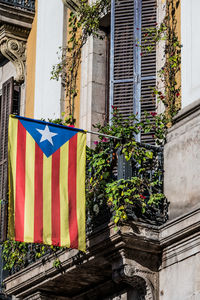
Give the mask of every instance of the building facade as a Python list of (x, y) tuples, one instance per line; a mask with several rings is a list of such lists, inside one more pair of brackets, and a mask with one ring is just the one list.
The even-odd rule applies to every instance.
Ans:
[[(182, 45), (181, 54), (181, 69), (176, 78), (177, 85), (181, 84), (181, 109), (173, 119), (172, 127), (168, 130), (166, 143), (164, 147), (164, 191), (170, 203), (167, 222), (157, 225), (151, 223), (132, 220), (117, 229), (111, 221), (101, 222), (88, 234), (86, 254), (71, 249), (57, 252), (56, 257), (61, 263), (57, 269), (54, 265), (55, 255), (49, 254), (11, 275), (0, 273), (7, 276), (4, 281), (4, 294), (15, 299), (60, 299), (151, 300), (195, 300), (200, 299), (199, 263), (200, 259), (199, 234), (200, 230), (199, 179), (199, 123), (200, 101), (198, 48), (200, 41), (198, 33), (199, 23), (198, 13), (200, 6), (198, 0), (174, 0), (171, 18), (175, 18), (177, 34)], [(113, 106), (117, 106), (124, 118), (134, 112), (141, 120), (146, 112), (163, 111), (163, 106), (152, 92), (157, 85), (163, 90), (162, 82), (158, 74), (166, 59), (164, 38), (155, 46), (151, 37), (147, 37), (145, 29), (151, 30), (160, 25), (166, 16), (168, 0), (111, 0), (111, 11), (101, 17), (100, 32), (104, 39), (98, 39), (90, 36), (82, 50), (80, 67), (78, 71), (78, 93), (75, 104), (76, 127), (91, 130), (94, 123), (109, 121)], [(7, 199), (7, 139), (8, 115), (12, 113), (37, 119), (54, 119), (61, 118), (67, 107), (67, 101), (61, 80), (51, 80), (52, 66), (58, 63), (58, 55), (59, 47), (66, 47), (69, 36), (69, 25), (70, 11), (76, 10), (77, 2), (68, 0), (40, 0), (34, 1), (0, 0), (0, 50), (1, 148), (0, 161), (1, 241), (6, 239)], [(137, 136), (138, 142), (152, 144), (152, 132)], [(146, 42), (152, 47), (153, 51), (143, 51), (143, 46)], [(87, 142), (91, 147), (95, 138), (88, 134)]]

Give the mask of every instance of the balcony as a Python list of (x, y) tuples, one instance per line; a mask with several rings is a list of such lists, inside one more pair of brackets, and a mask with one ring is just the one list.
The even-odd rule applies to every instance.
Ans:
[(12, 36), (18, 35), (17, 31), (18, 32), (23, 33), (25, 29), (25, 32), (26, 38), (31, 28), (35, 13), (35, 0), (0, 0), (0, 28), (1, 30), (3, 26), (9, 27), (9, 31), (13, 30), (12, 31)]
[[(117, 154), (117, 165), (114, 167), (110, 176), (120, 184), (121, 180), (129, 180), (133, 177), (139, 176), (146, 180), (152, 180), (156, 172), (160, 171), (157, 185), (152, 187), (152, 191), (144, 190), (145, 202), (148, 202), (151, 193), (156, 192), (162, 193), (163, 185), (163, 150), (161, 147), (157, 147), (150, 145), (142, 145), (143, 149), (153, 152), (153, 157), (140, 164), (146, 164), (144, 172), (139, 175), (140, 165), (133, 159), (127, 162), (120, 150)], [(86, 216), (86, 231), (88, 240), (99, 232), (101, 232), (102, 228), (107, 230), (110, 226), (114, 226), (112, 222), (114, 211), (107, 205), (107, 201), (102, 197), (101, 193), (94, 193), (92, 203), (87, 205)], [(145, 210), (142, 214), (141, 209), (136, 200), (133, 204), (128, 204), (126, 209), (127, 217), (125, 224), (130, 224), (133, 222), (141, 222), (148, 225), (158, 226), (164, 224), (167, 220), (168, 203), (166, 198), (165, 198), (157, 204), (159, 205), (147, 205)], [(37, 244), (27, 244), (23, 246), (26, 253), (25, 257), (22, 253), (22, 260), (19, 255), (19, 263), (17, 260), (11, 271), (12, 275), (37, 261), (42, 256), (46, 257), (50, 255), (55, 256), (55, 250), (50, 247)], [(91, 178), (93, 175), (89, 164), (87, 164), (87, 171), (86, 169), (87, 178)], [(57, 252), (60, 252), (59, 247)], [(111, 153), (113, 150), (111, 147)]]
[[(117, 230), (112, 221), (113, 213), (106, 201), (101, 194), (96, 193), (93, 198), (92, 205), (88, 206), (86, 215), (87, 249), (86, 253), (70, 249), (59, 249), (55, 252), (53, 249), (35, 244), (24, 245), (26, 254), (21, 261), (21, 265), (17, 264), (12, 268), (11, 275), (5, 280), (6, 290), (9, 296), (13, 294), (24, 299), (51, 299), (49, 292), (53, 295), (60, 295), (60, 299), (69, 299), (61, 296), (68, 295), (72, 297), (86, 292), (86, 290), (108, 281), (108, 289), (104, 288), (102, 293), (108, 294), (111, 287), (115, 290), (126, 287), (123, 283), (118, 286), (115, 269), (115, 263), (120, 272), (121, 265), (126, 266), (120, 253), (128, 251), (129, 248), (134, 248), (133, 252), (140, 256), (144, 251), (148, 257), (152, 255), (155, 259), (152, 266), (145, 266), (145, 271), (153, 268), (155, 278), (156, 276), (158, 261), (155, 253), (160, 253), (158, 238), (158, 230), (159, 226), (166, 222), (168, 204), (166, 199), (154, 206), (147, 206), (145, 213), (140, 212), (140, 207), (134, 204), (127, 205), (127, 219), (122, 227), (120, 223)], [(127, 162), (121, 150), (117, 152), (116, 164), (113, 168), (110, 176), (120, 184), (120, 180), (131, 180), (132, 177), (140, 177), (150, 180), (154, 177), (156, 172), (160, 170), (159, 174), (158, 185), (151, 187), (158, 192), (162, 192), (163, 172), (163, 159), (162, 148), (149, 145), (142, 145), (143, 149), (152, 152), (152, 157), (143, 161), (140, 166), (133, 158)], [(90, 164), (87, 164), (87, 179), (93, 176)], [(144, 190), (145, 200), (147, 203), (152, 191)], [(111, 146), (110, 151), (110, 163), (112, 165), (113, 149)], [(58, 267), (54, 265), (55, 260), (59, 260)], [(77, 290), (77, 278), (79, 278), (80, 283)], [(42, 246), (43, 248), (42, 255), (35, 255), (41, 252)], [(144, 167), (145, 171), (141, 173), (141, 167)], [(85, 299), (82, 295), (76, 299)], [(39, 289), (42, 296), (37, 293)], [(89, 298), (93, 299), (92, 294)], [(114, 283), (111, 283), (113, 277)]]
[[(163, 148), (147, 144), (139, 144), (145, 151), (149, 151), (153, 154), (151, 159), (148, 159), (144, 162), (143, 160), (140, 165), (133, 159), (126, 161), (124, 156), (119, 149), (117, 155), (117, 163), (113, 170), (112, 174), (110, 176), (119, 182), (120, 186), (120, 180), (128, 180), (134, 177), (139, 177), (145, 180), (150, 182), (154, 180), (155, 174), (159, 174), (157, 179), (158, 183), (150, 188), (150, 190), (144, 190), (144, 194), (145, 202), (147, 203), (150, 197), (150, 193), (163, 193)], [(126, 209), (127, 213), (128, 221), (139, 221), (150, 224), (158, 226), (163, 224), (167, 221), (168, 217), (168, 202), (165, 197), (159, 204), (154, 206), (148, 205), (146, 206), (145, 213), (142, 213), (140, 207), (134, 204), (129, 204)], [(101, 200), (102, 195), (97, 193), (98, 194), (94, 194), (94, 198), (92, 207), (89, 207), (87, 211), (87, 232), (92, 234), (92, 231), (103, 223), (108, 222), (112, 219), (112, 213), (105, 202)], [(91, 177), (93, 176), (92, 172), (88, 173), (89, 165), (87, 167), (87, 177)], [(113, 152), (111, 148), (111, 157)], [(140, 172), (142, 168), (144, 171)], [(109, 164), (112, 164), (111, 160)]]
[(33, 12), (35, 11), (35, 0), (0, 0), (0, 3), (6, 4), (13, 7), (23, 9), (21, 10), (25, 10)]
[[(32, 25), (35, 14), (35, 0), (0, 0), (0, 53), (1, 51), (0, 60), (0, 65), (6, 63), (6, 59), (13, 62), (15, 65), (17, 74), (15, 80), (21, 84), (24, 80), (24, 76), (23, 72), (24, 68), (25, 47)], [(9, 40), (12, 40), (12, 47), (9, 47), (10, 43)]]

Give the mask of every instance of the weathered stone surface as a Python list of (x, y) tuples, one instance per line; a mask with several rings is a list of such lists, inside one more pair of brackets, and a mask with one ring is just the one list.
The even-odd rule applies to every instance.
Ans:
[(167, 138), (167, 143), (164, 149), (164, 170), (165, 168), (164, 185), (165, 193), (170, 204), (169, 209), (169, 215), (170, 219), (181, 215), (192, 210), (199, 205), (200, 183), (199, 185), (200, 163), (199, 165), (200, 157), (200, 115), (200, 101), (196, 101), (195, 103), (186, 107), (179, 113), (175, 119), (175, 124), (169, 131)]
[[(200, 299), (200, 281), (199, 277), (200, 271), (200, 253), (196, 254), (198, 255), (191, 256), (186, 260), (178, 260), (173, 264), (167, 268), (163, 269), (160, 273), (160, 295), (161, 295), (160, 299), (165, 300), (195, 300)], [(174, 251), (178, 250), (176, 248)]]
[[(141, 229), (141, 243), (134, 228), (127, 226), (123, 228), (122, 232), (115, 230), (113, 225), (111, 224), (97, 232), (87, 240), (88, 249), (85, 254), (80, 254), (75, 250), (61, 251), (58, 255), (61, 262), (61, 266), (58, 270), (53, 266), (54, 256), (46, 257), (15, 274), (6, 279), (6, 290), (8, 294), (12, 294), (22, 298), (27, 297), (39, 291), (44, 292), (49, 292), (54, 295), (69, 297), (76, 297), (76, 299), (84, 299), (81, 295), (87, 292), (87, 294), (95, 287), (105, 283), (105, 287), (98, 293), (102, 293), (102, 298), (110, 293), (111, 287), (114, 291), (118, 286), (125, 285), (132, 283), (133, 286), (140, 281), (149, 286), (148, 282), (153, 280), (157, 273), (159, 263), (157, 257), (158, 250), (156, 245), (153, 246), (155, 240), (155, 236), (151, 239), (150, 228), (148, 228), (149, 239), (144, 237), (145, 231)], [(120, 277), (117, 284), (112, 278), (118, 271), (122, 273), (122, 269), (126, 270), (129, 268), (134, 269), (134, 273), (130, 273), (124, 272), (125, 276)], [(138, 251), (137, 247), (149, 250), (147, 251)], [(135, 260), (130, 260), (130, 257), (135, 257)], [(101, 299), (94, 297), (90, 299)], [(151, 277), (146, 278), (146, 274)]]
[(29, 297), (25, 297), (24, 300), (52, 300), (50, 299), (55, 300), (66, 300), (70, 299), (70, 298), (54, 295), (52, 295), (48, 293), (41, 292), (37, 292), (33, 294), (28, 296)]
[[(80, 92), (81, 96), (80, 109), (80, 117), (79, 124), (80, 128), (83, 128), (89, 130), (93, 130), (95, 129), (91, 126), (99, 122), (102, 124), (105, 118), (106, 78), (106, 39), (102, 40), (96, 38), (90, 37), (87, 42), (84, 46), (82, 52), (81, 77), (81, 83)], [(97, 136), (93, 135), (87, 135), (87, 141), (88, 145), (92, 145), (94, 140), (97, 140)], [(102, 31), (101, 33), (103, 36), (104, 34)]]
[[(101, 227), (92, 234), (87, 240), (87, 253), (80, 253), (76, 250), (70, 250), (60, 251), (57, 255), (61, 262), (61, 266), (57, 269), (53, 266), (54, 256), (52, 255), (45, 257), (17, 273), (5, 279), (6, 291), (9, 295), (15, 295), (21, 299), (46, 299), (41, 297), (50, 297), (48, 299), (111, 299), (107, 296), (114, 294), (121, 293), (123, 299), (126, 299), (126, 295), (121, 291), (127, 291), (131, 288), (135, 293), (141, 296), (146, 300), (158, 299), (171, 300), (177, 300), (198, 299), (200, 283), (198, 275), (200, 271), (199, 267), (200, 257), (200, 208), (171, 221), (160, 227), (153, 226), (141, 223), (130, 222), (126, 225), (121, 227), (116, 231), (112, 223)], [(183, 297), (183, 290), (185, 289), (187, 297)], [(178, 287), (178, 291), (174, 294), (175, 287)], [(197, 266), (194, 272), (194, 265)], [(30, 298), (34, 296), (39, 298)]]

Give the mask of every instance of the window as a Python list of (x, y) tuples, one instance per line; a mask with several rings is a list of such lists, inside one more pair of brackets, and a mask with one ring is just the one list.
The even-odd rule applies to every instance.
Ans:
[[(155, 95), (152, 94), (152, 88), (155, 88), (156, 82), (156, 54), (155, 43), (152, 38), (148, 33), (148, 28), (152, 28), (156, 26), (156, 0), (112, 0), (111, 9), (111, 31), (110, 80), (110, 112), (112, 112), (112, 105), (117, 107), (124, 117), (127, 117), (133, 113), (138, 114), (138, 118), (142, 120), (144, 117), (144, 111), (148, 112), (155, 111), (156, 107), (156, 102)], [(152, 142), (152, 133), (143, 134), (137, 139), (143, 142), (150, 143)], [(154, 46), (151, 51), (147, 51), (147, 46)]]
[(8, 182), (8, 153), (7, 149), (8, 145), (8, 128), (9, 114), (13, 113), (18, 114), (19, 112), (19, 103), (20, 87), (14, 85), (14, 81), (13, 77), (8, 80), (2, 85), (2, 92), (0, 109), (0, 197), (1, 201), (0, 218), (1, 225), (0, 228), (0, 242), (5, 241), (7, 226), (7, 204)]

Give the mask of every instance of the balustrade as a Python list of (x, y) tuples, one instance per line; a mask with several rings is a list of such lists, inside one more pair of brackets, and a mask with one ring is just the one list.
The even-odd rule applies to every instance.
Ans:
[(35, 0), (0, 0), (0, 3), (2, 3), (15, 7), (29, 11), (30, 11), (34, 12), (35, 10)]

